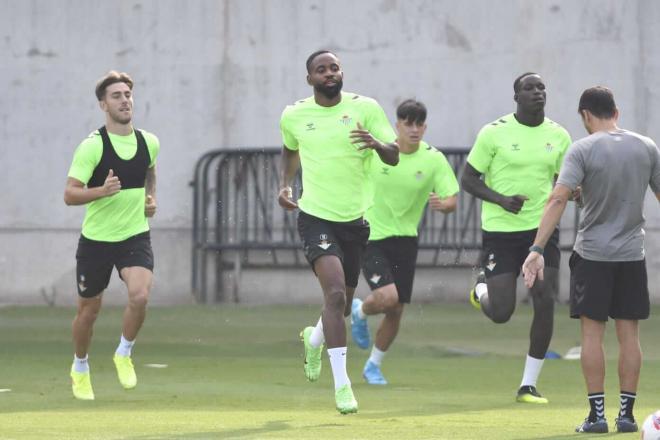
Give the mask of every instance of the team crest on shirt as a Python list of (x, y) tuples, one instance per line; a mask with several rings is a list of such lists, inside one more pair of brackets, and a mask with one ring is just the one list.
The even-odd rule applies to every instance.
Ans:
[(341, 123), (346, 126), (348, 126), (352, 124), (353, 120), (350, 116), (346, 115), (345, 115), (338, 121)]
[(320, 234), (320, 242), (318, 245), (321, 249), (326, 250), (331, 246), (331, 244), (328, 240), (327, 234)]
[(306, 124), (306, 131), (312, 131), (316, 129), (313, 122)]
[(422, 180), (424, 176), (422, 171), (417, 171), (415, 174), (415, 178), (418, 180)]
[(80, 278), (78, 283), (78, 287), (80, 291), (80, 292), (84, 292), (86, 289), (87, 288), (85, 284), (85, 277), (82, 273), (80, 276)]
[(552, 152), (554, 148), (554, 147), (551, 143), (547, 142), (549, 143), (546, 143), (545, 148), (547, 152)]

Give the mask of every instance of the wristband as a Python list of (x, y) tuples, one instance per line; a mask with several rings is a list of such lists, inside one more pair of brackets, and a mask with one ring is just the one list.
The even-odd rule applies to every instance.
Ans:
[(544, 251), (544, 248), (541, 247), (536, 245), (532, 245), (529, 249), (530, 252), (536, 252), (542, 255), (543, 255)]

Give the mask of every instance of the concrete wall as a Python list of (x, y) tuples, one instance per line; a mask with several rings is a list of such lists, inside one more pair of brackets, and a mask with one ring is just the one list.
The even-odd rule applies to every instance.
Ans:
[[(215, 1), (155, 0), (111, 1), (93, 0), (0, 0), (0, 80), (4, 85), (0, 100), (1, 207), (0, 212), (0, 302), (42, 302), (41, 292), (58, 291), (56, 302), (74, 302), (74, 251), (84, 208), (68, 208), (61, 202), (65, 179), (74, 149), (88, 133), (104, 123), (93, 93), (95, 80), (110, 68), (127, 71), (135, 77), (135, 125), (157, 133), (163, 146), (158, 163), (158, 213), (152, 224), (157, 262), (155, 303), (189, 302), (189, 227), (191, 215), (190, 181), (195, 160), (207, 149), (243, 145), (279, 145), (278, 119), (283, 106), (311, 92), (305, 80), (304, 60), (315, 49), (328, 48), (337, 52), (344, 63), (345, 89), (378, 98), (392, 119), (397, 102), (412, 95), (426, 102), (430, 110), (427, 139), (437, 145), (471, 145), (480, 126), (513, 109), (511, 82), (519, 73), (529, 70), (541, 72), (548, 86), (548, 116), (563, 124), (576, 139), (584, 134), (575, 110), (582, 89), (597, 83), (613, 87), (622, 113), (621, 125), (660, 139), (660, 87), (656, 78), (660, 78), (660, 1), (582, 0), (531, 1), (449, 0), (367, 0), (363, 1), (237, 0)], [(660, 213), (654, 201), (647, 210), (650, 284), (657, 299), (660, 276), (654, 269), (658, 264)], [(287, 293), (286, 280), (282, 278), (262, 295), (254, 295), (254, 301), (280, 301)], [(124, 300), (115, 281), (107, 300)], [(245, 291), (258, 291), (261, 287), (247, 283)]]

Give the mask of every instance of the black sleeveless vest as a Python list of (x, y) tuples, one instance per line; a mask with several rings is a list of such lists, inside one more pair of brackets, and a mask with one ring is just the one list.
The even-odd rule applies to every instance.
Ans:
[(103, 142), (103, 150), (101, 159), (87, 184), (88, 188), (103, 186), (110, 169), (113, 169), (113, 174), (119, 178), (122, 190), (134, 188), (144, 188), (147, 170), (151, 162), (150, 156), (146, 142), (140, 130), (134, 129), (134, 133), (137, 140), (137, 147), (135, 155), (131, 159), (125, 160), (119, 157), (113, 147), (109, 137), (105, 125), (98, 130)]

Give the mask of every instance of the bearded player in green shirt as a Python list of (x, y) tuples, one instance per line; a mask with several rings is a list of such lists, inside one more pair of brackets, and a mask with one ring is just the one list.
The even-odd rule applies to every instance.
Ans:
[(375, 159), (370, 171), (375, 188), (374, 203), (364, 215), (372, 228), (363, 263), (363, 274), (373, 292), (363, 301), (355, 297), (352, 306), (352, 338), (360, 348), (366, 349), (371, 342), (366, 319), (368, 315), (385, 314), (378, 328), (370, 357), (363, 368), (363, 376), (368, 384), (383, 385), (387, 384), (380, 368), (384, 356), (397, 335), (404, 307), (411, 299), (418, 245), (418, 226), (427, 204), (434, 210), (446, 213), (455, 211), (459, 187), (454, 173), (444, 154), (422, 141), (426, 128), (427, 110), (423, 103), (410, 99), (401, 103), (397, 109), (397, 141), (400, 150), (399, 163), (395, 168)]
[(131, 350), (145, 317), (147, 301), (152, 284), (153, 259), (147, 217), (152, 217), (156, 211), (156, 157), (160, 148), (158, 139), (153, 134), (132, 128), (133, 100), (133, 80), (125, 73), (111, 71), (97, 82), (96, 95), (101, 109), (105, 114), (105, 125), (91, 134), (77, 147), (68, 175), (64, 197), (66, 205), (86, 205), (86, 212), (76, 254), (77, 264), (78, 309), (72, 325), (75, 354), (70, 373), (74, 397), (83, 400), (94, 400), (88, 361), (88, 353), (95, 321), (101, 307), (103, 293), (109, 282), (114, 266), (127, 287), (128, 303), (124, 312), (122, 334), (113, 359), (120, 384), (126, 389), (135, 388), (137, 380), (131, 357)]
[[(534, 240), (543, 210), (571, 139), (565, 129), (545, 116), (546, 92), (545, 85), (539, 74), (527, 72), (514, 81), (514, 100), (517, 104), (516, 112), (502, 117), (482, 128), (467, 159), (461, 183), (466, 191), (482, 200), (482, 268), (474, 288), (470, 293), (470, 301), (495, 323), (504, 323), (509, 320), (516, 306), (516, 284), (522, 265)], [(530, 343), (522, 380), (515, 399), (519, 402), (543, 404), (549, 402), (535, 388), (553, 332), (554, 302), (558, 288), (558, 272), (560, 253), (558, 246), (558, 230), (555, 230), (545, 249), (545, 280), (538, 280), (530, 289), (534, 310), (534, 315), (530, 331)]]
[[(319, 280), (324, 296), (324, 304), (321, 316), (316, 325), (305, 328), (301, 334), (305, 351), (304, 371), (309, 382), (318, 380), (321, 370), (322, 344), (326, 343), (334, 379), (336, 408), (342, 414), (357, 412), (358, 408), (346, 370), (346, 353), (347, 349), (345, 319), (350, 313), (350, 306), (358, 279), (362, 254), (369, 236), (369, 224), (362, 218), (373, 197), (373, 189), (368, 174), (375, 152), (386, 164), (395, 165), (398, 161), (398, 148), (394, 142), (396, 136), (380, 105), (373, 99), (351, 93), (342, 92), (343, 74), (337, 55), (322, 49), (310, 55), (306, 63), (308, 84), (313, 87), (313, 96), (298, 101), (284, 110), (280, 124), (283, 141), (281, 178), (278, 202), (284, 208), (290, 210), (299, 208), (298, 225), (305, 255)], [(302, 170), (303, 194), (296, 204), (293, 199), (291, 184), (299, 166)]]

